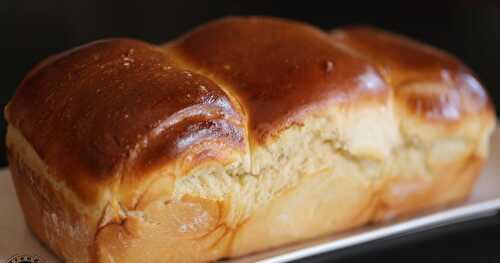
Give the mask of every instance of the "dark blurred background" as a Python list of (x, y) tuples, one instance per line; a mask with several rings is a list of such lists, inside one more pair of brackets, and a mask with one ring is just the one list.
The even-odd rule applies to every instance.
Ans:
[[(122, 36), (137, 38), (155, 43), (167, 41), (206, 21), (228, 15), (268, 15), (302, 20), (327, 30), (347, 24), (370, 24), (418, 39), (454, 53), (475, 71), (489, 92), (496, 104), (500, 105), (500, 92), (497, 88), (500, 84), (500, 1), (438, 1), (357, 1), (351, 0), (314, 2), (310, 1), (195, 1), (191, 0), (151, 1), (100, 1), (96, 0), (80, 1), (2, 0), (0, 6), (0, 40), (1, 55), (0, 64), (0, 107), (4, 107), (23, 77), (34, 64), (47, 56), (87, 42), (102, 38)], [(338, 259), (343, 262), (378, 262), (395, 260), (405, 262), (500, 262), (500, 225), (497, 219), (492, 223), (471, 229), (467, 228), (447, 234), (439, 234), (402, 245), (390, 245)], [(6, 165), (4, 144), (0, 142), (0, 166)], [(5, 137), (5, 121), (0, 123), (0, 137)], [(321, 259), (330, 261), (330, 256)]]

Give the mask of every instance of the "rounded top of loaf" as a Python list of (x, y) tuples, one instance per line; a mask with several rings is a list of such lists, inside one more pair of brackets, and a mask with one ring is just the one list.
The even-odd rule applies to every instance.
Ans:
[(124, 174), (133, 174), (139, 176), (170, 162), (186, 157), (183, 164), (187, 166), (207, 158), (225, 158), (230, 152), (205, 149), (200, 148), (195, 156), (185, 156), (186, 151), (200, 144), (222, 144), (237, 151), (244, 151), (244, 122), (227, 96), (210, 80), (198, 74), (176, 67), (162, 50), (143, 42), (126, 39), (112, 39), (91, 43), (48, 59), (36, 67), (22, 82), (6, 111), (9, 122), (20, 130), (54, 174), (65, 181), (68, 186), (87, 199), (92, 199), (99, 182), (104, 182)]
[[(227, 18), (208, 23), (172, 42), (159, 46), (128, 39), (112, 39), (94, 42), (49, 58), (38, 65), (23, 80), (6, 109), (7, 121), (21, 132), (53, 174), (60, 179), (84, 201), (94, 201), (100, 188), (124, 181), (138, 182), (151, 172), (161, 170), (166, 174), (183, 175), (192, 168), (210, 161), (225, 163), (246, 158), (253, 147), (268, 144), (290, 126), (301, 125), (304, 119), (333, 105), (347, 112), (357, 107), (375, 105), (391, 109), (394, 96), (412, 111), (420, 113), (436, 112), (439, 120), (459, 120), (463, 115), (449, 117), (450, 112), (469, 113), (479, 112), (488, 105), (488, 99), (481, 86), (466, 67), (453, 57), (414, 43), (371, 30), (348, 29), (329, 35), (311, 26), (288, 20), (252, 17), (248, 18)], [(411, 86), (416, 83), (430, 83), (429, 85)]]
[(396, 102), (404, 104), (404, 108), (412, 114), (419, 116), (427, 121), (442, 122), (456, 122), (471, 114), (477, 113), (485, 110), (492, 111), (492, 104), (482, 86), (469, 68), (462, 63), (454, 56), (446, 52), (411, 39), (368, 26), (352, 26), (334, 30), (331, 34), (334, 43), (352, 53), (368, 60), (376, 66), (392, 88), (396, 97)]
[(178, 56), (192, 68), (215, 79), (240, 101), (249, 119), (249, 128), (252, 135), (251, 140), (262, 143), (271, 135), (301, 121), (299, 116), (330, 103), (355, 105), (367, 102), (386, 102), (390, 90), (374, 66), (364, 59), (350, 54), (334, 45), (328, 35), (318, 29), (305, 24), (283, 19), (256, 17), (245, 18), (229, 17), (212, 22), (195, 29), (174, 42), (166, 45), (166, 49)]

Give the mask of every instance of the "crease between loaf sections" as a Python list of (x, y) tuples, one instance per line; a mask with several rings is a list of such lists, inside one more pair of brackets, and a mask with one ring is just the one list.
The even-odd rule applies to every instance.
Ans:
[[(117, 39), (95, 42), (54, 57), (40, 64), (25, 78), (6, 110), (9, 127), (7, 141), (11, 158), (22, 176), (48, 181), (39, 194), (61, 204), (39, 211), (51, 211), (65, 226), (78, 221), (86, 230), (81, 242), (62, 243), (65, 230), (48, 233), (37, 232), (62, 258), (73, 259), (77, 253), (83, 258), (118, 260), (125, 254), (134, 259), (135, 251), (148, 244), (153, 255), (167, 254), (171, 260), (200, 261), (238, 255), (317, 235), (348, 228), (462, 198), (472, 183), (466, 182), (448, 193), (439, 189), (454, 180), (442, 175), (474, 170), (486, 158), (489, 136), (494, 126), (493, 108), (481, 86), (467, 67), (448, 54), (406, 39), (371, 28), (349, 27), (327, 34), (302, 23), (270, 18), (225, 18), (198, 28), (178, 39), (158, 47), (137, 40)], [(195, 249), (166, 252), (156, 246), (178, 241), (180, 247)], [(58, 225), (57, 220), (49, 221), (39, 228), (50, 229)], [(274, 231), (265, 230), (265, 224), (274, 226)], [(82, 246), (88, 249), (76, 252)]]

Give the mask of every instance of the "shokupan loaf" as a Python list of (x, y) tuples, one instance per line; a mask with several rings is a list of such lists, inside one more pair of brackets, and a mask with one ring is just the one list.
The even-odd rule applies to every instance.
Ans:
[(25, 78), (5, 110), (8, 123), (7, 145), (12, 176), (27, 223), (35, 235), (62, 259), (69, 262), (201, 262), (239, 256), (293, 242), (415, 213), (424, 209), (446, 205), (466, 198), (487, 157), (489, 138), (495, 124), (494, 109), (483, 88), (471, 71), (452, 55), (409, 39), (368, 27), (348, 27), (327, 33), (298, 22), (264, 17), (234, 18), (215, 20), (165, 45), (154, 45), (132, 39), (113, 39), (94, 42), (49, 58), (37, 65)]

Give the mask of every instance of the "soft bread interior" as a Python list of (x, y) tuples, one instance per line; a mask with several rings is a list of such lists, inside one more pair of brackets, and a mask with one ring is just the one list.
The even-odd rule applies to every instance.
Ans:
[(175, 180), (174, 199), (181, 199), (184, 195), (197, 196), (213, 200), (226, 200), (229, 204), (228, 216), (225, 223), (235, 226), (250, 216), (256, 208), (263, 206), (285, 190), (296, 186), (303, 177), (315, 174), (327, 173), (331, 176), (350, 176), (365, 179), (375, 185), (383, 185), (385, 181), (392, 177), (420, 177), (424, 178), (436, 176), (446, 172), (453, 173), (461, 167), (453, 164), (466, 162), (470, 157), (484, 158), (488, 150), (483, 138), (488, 138), (493, 126), (489, 121), (485, 126), (483, 121), (471, 118), (456, 127), (432, 128), (420, 120), (407, 116), (402, 120), (397, 120), (390, 110), (373, 108), (344, 111), (335, 108), (323, 114), (309, 118), (300, 126), (294, 126), (283, 132), (279, 138), (268, 145), (257, 148), (252, 157), (253, 172), (246, 171), (237, 166), (224, 167), (216, 164), (194, 170), (191, 174)]
[[(141, 261), (146, 253), (151, 262), (163, 257), (171, 261), (201, 261), (242, 254), (287, 242), (356, 226), (367, 222), (381, 220), (463, 198), (468, 192), (488, 151), (488, 139), (495, 121), (492, 109), (480, 103), (477, 110), (471, 94), (459, 92), (427, 79), (384, 89), (374, 98), (369, 96), (323, 104), (313, 101), (314, 106), (290, 126), (277, 131), (266, 141), (258, 141), (255, 129), (246, 124), (241, 141), (245, 146), (233, 151), (227, 148), (227, 136), (216, 143), (199, 142), (160, 166), (147, 171), (139, 169), (132, 176), (130, 170), (122, 170), (98, 183), (92, 182), (93, 175), (80, 180), (92, 197), (84, 203), (78, 196), (77, 191), (64, 183), (72, 174), (56, 175), (17, 128), (9, 124), (7, 142), (15, 182), (27, 220), (34, 232), (63, 258), (74, 259), (76, 254), (84, 262), (96, 257), (103, 262)], [(173, 87), (192, 78), (195, 72), (217, 84), (221, 95), (227, 93), (230, 101), (235, 105), (239, 115), (251, 119), (244, 105), (248, 102), (231, 86), (207, 71), (190, 64), (167, 48), (168, 56), (177, 64), (175, 71), (183, 76), (181, 82), (164, 82)], [(205, 150), (222, 154), (225, 158), (193, 159), (192, 168), (186, 160)], [(367, 88), (372, 80), (382, 85), (378, 78), (363, 80)], [(78, 164), (83, 157), (76, 151), (74, 164)], [(190, 98), (191, 94), (180, 88), (178, 94)], [(135, 124), (144, 117), (144, 112), (139, 110)], [(331, 75), (332, 65), (330, 60), (325, 72)], [(106, 129), (101, 133), (112, 134), (118, 130)], [(85, 126), (99, 130), (92, 121)], [(146, 58), (163, 54), (148, 52)], [(303, 67), (309, 66), (307, 59), (302, 58)], [(302, 91), (313, 87), (303, 83)], [(129, 81), (143, 76), (142, 72)], [(72, 88), (71, 82), (66, 82), (68, 89)], [(331, 42), (324, 42), (326, 50)], [(301, 115), (291, 109), (290, 114)], [(162, 71), (154, 76), (164, 76)], [(322, 58), (323, 54), (311, 53)], [(266, 122), (255, 125), (271, 125)], [(167, 103), (158, 108), (169, 107)], [(287, 120), (277, 119), (282, 124)], [(416, 105), (408, 104), (412, 99)]]
[[(227, 218), (223, 222), (231, 226), (236, 226), (248, 218), (258, 208), (264, 206), (277, 195), (301, 182), (302, 177), (317, 174), (329, 174), (333, 176), (350, 176), (374, 181), (380, 175), (385, 162), (389, 157), (394, 146), (399, 144), (399, 135), (396, 129), (396, 120), (389, 109), (375, 106), (360, 109), (332, 108), (325, 112), (319, 113), (306, 119), (302, 125), (295, 125), (282, 132), (279, 138), (267, 145), (257, 147), (252, 154), (252, 171), (233, 166), (227, 167), (216, 164), (194, 170), (191, 174), (177, 179), (174, 188), (174, 199), (180, 199), (186, 195), (221, 201), (226, 200), (228, 204)], [(370, 130), (370, 133), (360, 133), (359, 130)]]
[[(20, 131), (9, 124), (7, 143), (13, 159), (43, 179), (57, 195), (56, 207), (71, 207), (72, 209), (47, 211), (44, 229), (60, 229), (54, 232), (47, 231), (39, 235), (64, 258), (72, 258), (77, 254), (82, 254), (82, 258), (90, 258), (90, 251), (96, 241), (99, 258), (105, 262), (119, 262), (122, 255), (128, 255), (129, 259), (148, 245), (151, 256), (172, 253), (168, 245), (158, 248), (158, 239), (178, 247), (178, 251), (171, 255), (172, 260), (204, 260), (205, 258), (189, 257), (193, 248), (206, 251), (209, 258), (238, 255), (291, 241), (352, 227), (374, 220), (382, 220), (413, 211), (415, 207), (446, 203), (462, 198), (468, 191), (488, 150), (488, 138), (494, 126), (490, 113), (468, 118), (454, 125), (433, 125), (404, 111), (404, 105), (380, 104), (350, 107), (341, 105), (311, 114), (299, 125), (295, 125), (281, 132), (279, 137), (267, 144), (256, 147), (250, 152), (251, 168), (239, 161), (224, 165), (210, 162), (201, 164), (186, 175), (174, 177), (159, 170), (152, 178), (157, 178), (149, 187), (138, 187), (144, 192), (132, 207), (122, 206), (118, 196), (108, 189), (101, 194), (100, 201), (91, 206), (81, 203), (71, 191), (55, 178)], [(436, 198), (436, 202), (422, 202), (434, 189), (436, 177), (441, 177), (449, 185), (463, 181), (456, 189), (451, 187), (452, 194), (440, 193), (442, 198)], [(87, 233), (79, 239), (74, 239), (75, 229)], [(471, 174), (459, 180), (454, 177), (463, 171)], [(192, 241), (202, 237), (204, 241), (200, 243)], [(480, 160), (469, 167), (470, 160)], [(40, 187), (33, 183), (32, 189)], [(123, 253), (126, 246), (130, 251)], [(239, 160), (248, 159), (244, 155)]]

